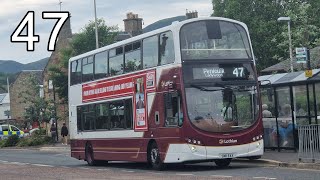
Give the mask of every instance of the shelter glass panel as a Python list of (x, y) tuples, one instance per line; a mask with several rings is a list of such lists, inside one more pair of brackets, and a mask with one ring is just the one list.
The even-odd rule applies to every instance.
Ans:
[(280, 147), (293, 147), (294, 145), (293, 127), (292, 116), (291, 103), (290, 92), (290, 88), (288, 87), (281, 87), (276, 89), (277, 96), (277, 100), (278, 118), (277, 117), (278, 123), (278, 132), (279, 132), (278, 136), (280, 143)]

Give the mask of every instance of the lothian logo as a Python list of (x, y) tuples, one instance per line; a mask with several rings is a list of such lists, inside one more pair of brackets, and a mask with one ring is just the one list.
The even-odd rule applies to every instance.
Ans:
[(227, 140), (223, 139), (220, 139), (219, 142), (219, 144), (230, 144), (237, 143), (237, 140), (231, 139), (225, 139)]

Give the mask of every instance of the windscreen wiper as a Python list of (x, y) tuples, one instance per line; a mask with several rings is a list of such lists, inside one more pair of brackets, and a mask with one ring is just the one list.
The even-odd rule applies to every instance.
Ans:
[(190, 86), (200, 90), (203, 91), (211, 91), (211, 92), (223, 90), (225, 88), (221, 87), (217, 89), (208, 89), (202, 86), (197, 85), (193, 84), (190, 84)]

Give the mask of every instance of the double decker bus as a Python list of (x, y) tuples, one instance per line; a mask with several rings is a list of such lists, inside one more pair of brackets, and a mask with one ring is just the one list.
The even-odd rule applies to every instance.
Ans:
[(258, 157), (263, 154), (262, 121), (255, 62), (247, 26), (243, 23), (230, 19), (215, 17), (189, 19), (181, 22), (175, 22), (169, 26), (94, 50), (71, 58), (69, 65), (69, 124), (71, 144), (71, 156), (80, 160), (85, 160), (90, 166), (101, 162), (116, 161), (148, 162), (154, 169), (161, 169), (166, 163), (184, 163), (214, 161), (217, 166), (223, 167), (228, 166), (233, 158), (240, 157)]

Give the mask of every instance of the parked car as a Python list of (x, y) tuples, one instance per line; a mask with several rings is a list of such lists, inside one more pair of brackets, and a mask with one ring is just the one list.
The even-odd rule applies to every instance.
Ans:
[(9, 137), (7, 136), (15, 135), (15, 134), (19, 136), (20, 137), (24, 137), (24, 132), (20, 130), (20, 129), (13, 125), (7, 124), (4, 124), (0, 125), (0, 139), (3, 139)]

